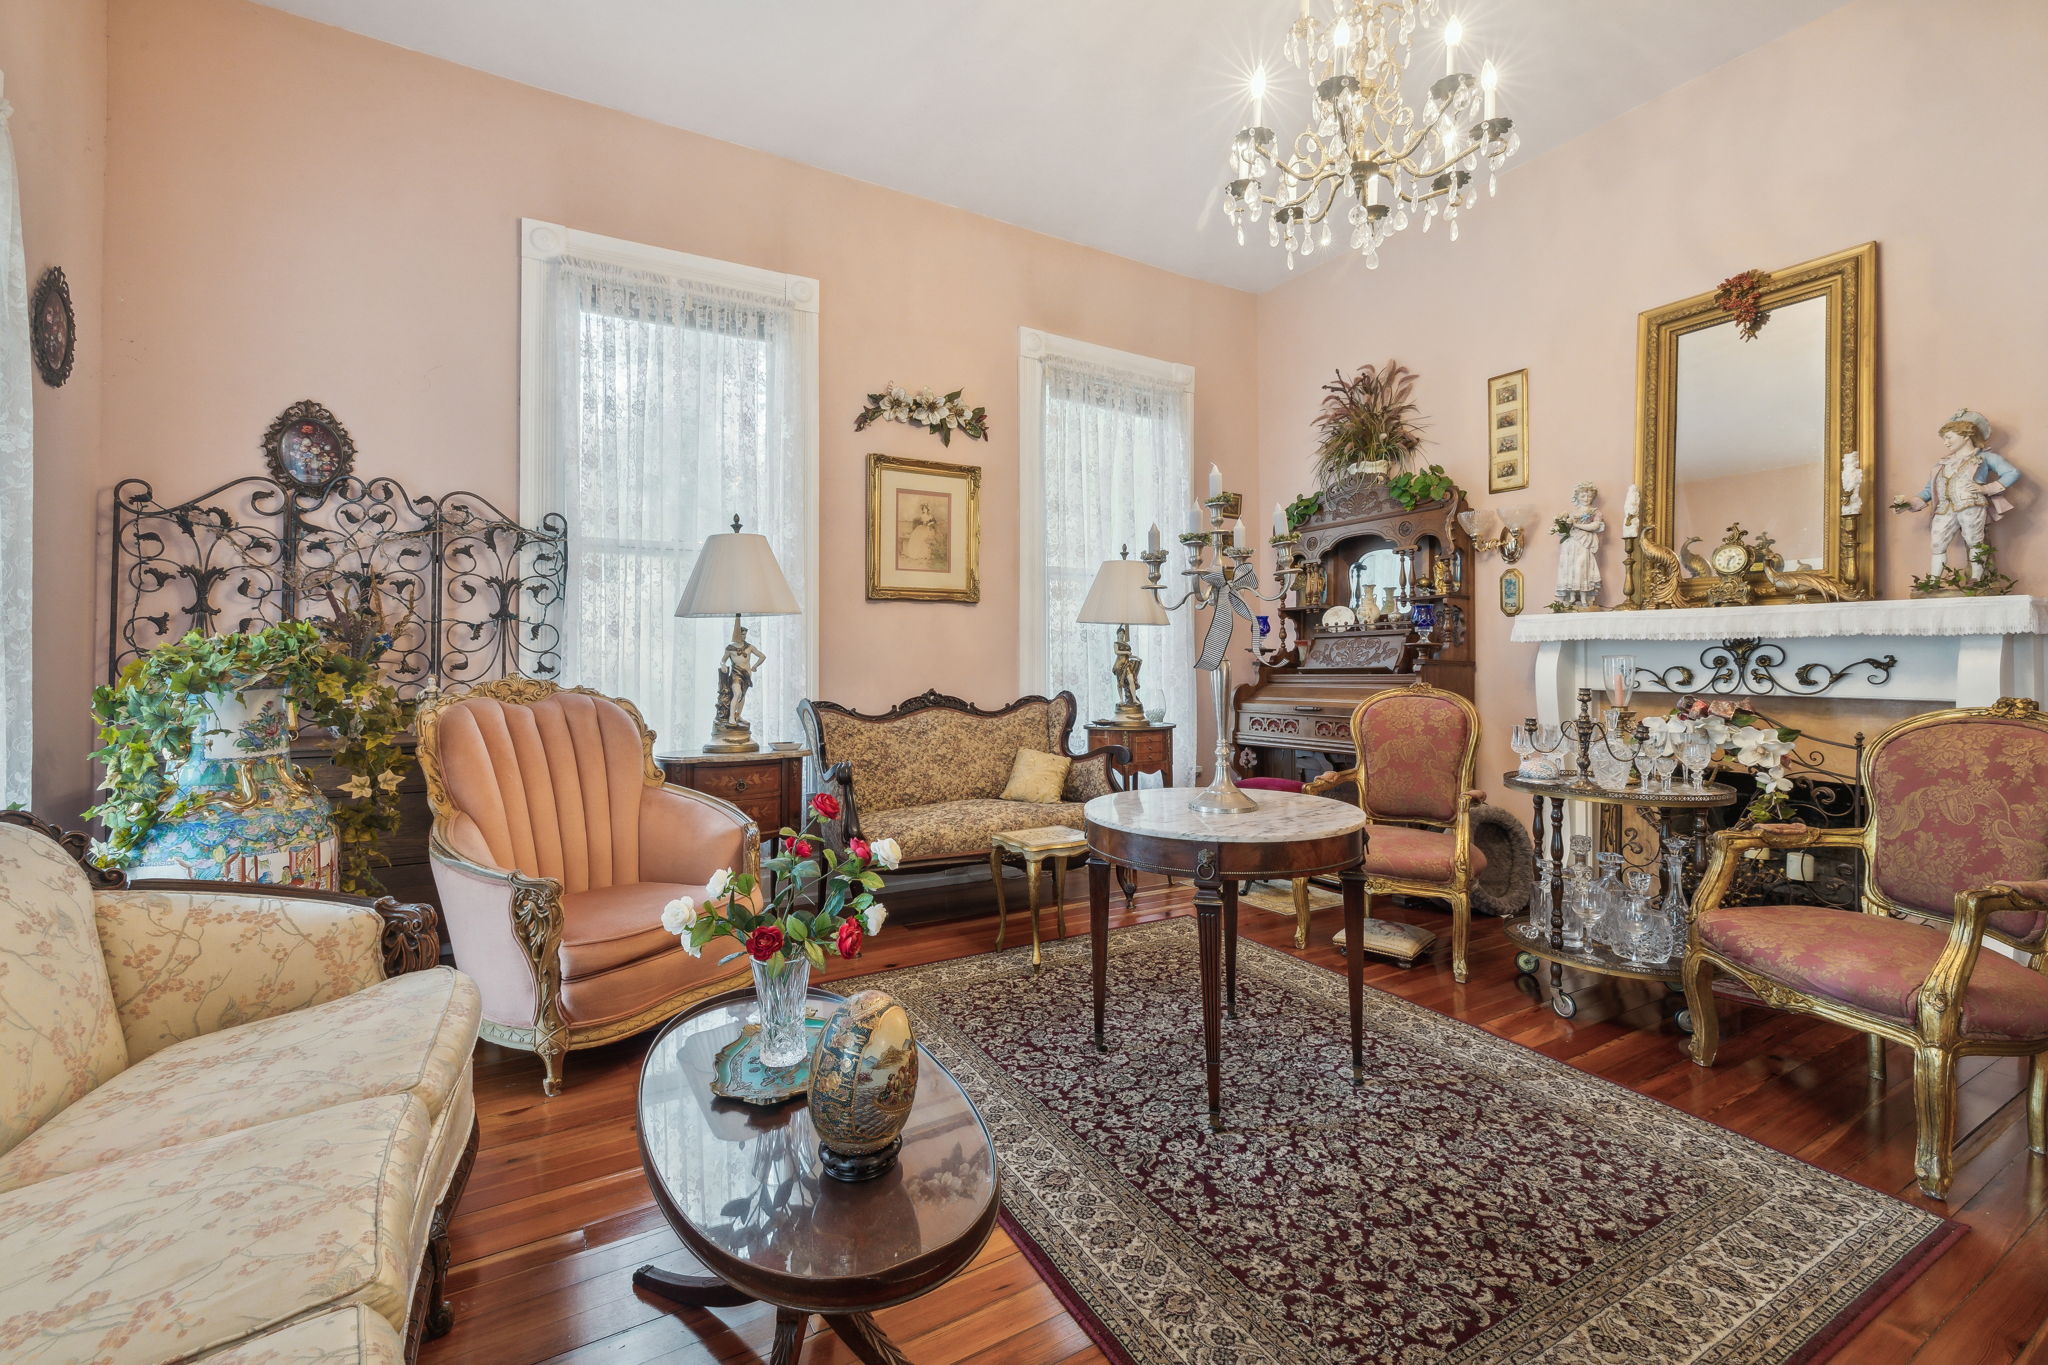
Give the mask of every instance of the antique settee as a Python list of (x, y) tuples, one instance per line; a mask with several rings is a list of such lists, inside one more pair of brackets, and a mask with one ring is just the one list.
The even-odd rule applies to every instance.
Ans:
[(438, 936), (432, 908), (319, 892), (207, 882), (136, 882), (82, 864), (83, 841), (17, 812), (0, 812), (0, 1358), (9, 1362), (402, 1361), (449, 1326), (446, 1224), (476, 1153), (471, 1073), (479, 1001), (472, 982), (437, 963)]
[[(866, 714), (836, 703), (806, 699), (799, 704), (799, 718), (821, 772), (820, 792), (837, 800), (845, 836), (897, 840), (906, 870), (928, 870), (987, 861), (993, 833), (1055, 825), (1081, 828), (1085, 801), (1119, 789), (1128, 751), (1113, 745), (1076, 755), (1068, 749), (1078, 703), (1070, 691), (1052, 697), (1026, 696), (999, 708), (985, 710), (959, 698), (929, 690), (879, 714)], [(1000, 799), (1020, 748), (1073, 758), (1058, 802), (1039, 803)]]
[(631, 703), (585, 689), (514, 677), (451, 690), (421, 707), (416, 723), (433, 819), (428, 851), (457, 963), (476, 980), (482, 995), (482, 1036), (489, 1041), (540, 1055), (545, 1095), (559, 1094), (566, 1052), (599, 1045), (660, 1024), (697, 1000), (740, 983), (745, 967), (719, 966), (717, 952), (693, 958), (660, 922), (664, 906), (681, 895), (701, 901), (715, 872), (758, 872), (760, 834), (744, 811), (714, 796), (667, 785), (652, 758), (653, 735)]

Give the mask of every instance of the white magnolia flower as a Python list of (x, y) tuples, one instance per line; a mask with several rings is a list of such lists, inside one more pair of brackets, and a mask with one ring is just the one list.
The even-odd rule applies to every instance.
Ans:
[(721, 869), (713, 874), (706, 887), (705, 896), (708, 901), (715, 901), (723, 898), (726, 894), (733, 875), (730, 869)]
[(1644, 722), (1653, 741), (1662, 741), (1674, 744), (1681, 742), (1689, 727), (1689, 722), (1683, 718), (1669, 715), (1648, 717)]
[(887, 911), (883, 904), (878, 901), (870, 904), (861, 915), (862, 926), (867, 935), (878, 934), (887, 918)]
[(696, 903), (690, 896), (681, 896), (671, 901), (664, 907), (661, 917), (662, 926), (666, 931), (679, 936), (686, 935), (699, 917)]
[(1717, 715), (1709, 714), (1700, 720), (1699, 727), (1704, 738), (1717, 748), (1726, 748), (1735, 732), (1734, 728), (1727, 720)]
[(902, 856), (898, 842), (892, 838), (885, 838), (874, 842), (871, 846), (872, 861), (885, 870), (894, 870), (901, 864)]
[(1778, 738), (1773, 731), (1751, 728), (1745, 730), (1736, 737), (1737, 761), (1747, 767), (1758, 769), (1776, 766), (1778, 759), (1792, 750), (1791, 744)]

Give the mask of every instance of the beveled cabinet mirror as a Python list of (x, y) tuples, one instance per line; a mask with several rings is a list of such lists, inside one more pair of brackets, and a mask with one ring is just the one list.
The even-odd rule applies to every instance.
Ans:
[[(1741, 339), (1736, 320), (1707, 292), (1639, 315), (1637, 468), (1644, 538), (1676, 551), (1693, 573), (1679, 582), (1680, 597), (1691, 603), (1707, 595), (1700, 549), (1710, 554), (1733, 522), (1768, 540), (1783, 572), (1820, 576), (1846, 597), (1866, 596), (1872, 581), (1874, 431), (1875, 243), (1767, 274), (1760, 293), (1767, 319), (1751, 340)], [(1759, 570), (1752, 574), (1752, 591), (1759, 601), (1792, 596), (1788, 580), (1783, 591)], [(1635, 575), (1630, 602), (1640, 601), (1642, 575)]]

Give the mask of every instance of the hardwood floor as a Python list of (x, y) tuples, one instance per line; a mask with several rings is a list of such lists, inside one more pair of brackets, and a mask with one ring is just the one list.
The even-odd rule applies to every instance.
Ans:
[[(609, 1365), (765, 1361), (773, 1331), (770, 1309), (676, 1310), (636, 1294), (629, 1274), (645, 1261), (690, 1266), (644, 1186), (633, 1133), (634, 1095), (644, 1038), (569, 1056), (564, 1095), (544, 1101), (534, 1058), (483, 1044), (475, 1069), (482, 1141), (474, 1175), (453, 1224), (455, 1330), (423, 1351), (425, 1365), (605, 1362)], [(1519, 984), (1496, 920), (1475, 922), (1470, 984), (1453, 983), (1442, 943), (1431, 961), (1410, 971), (1368, 962), (1370, 984), (1453, 1015), (1879, 1189), (1936, 1210), (1914, 1189), (1910, 1060), (1895, 1048), (1885, 1083), (1864, 1078), (1862, 1036), (1808, 1018), (1724, 1006), (1721, 1060), (1711, 1071), (1691, 1066), (1660, 988), (1615, 982), (1581, 991), (1578, 1017), (1563, 1021)], [(2048, 1159), (2030, 1158), (2025, 1145), (2024, 1062), (1977, 1058), (1964, 1066), (1957, 1178), (1946, 1211), (1971, 1230), (1842, 1349), (1840, 1363), (2048, 1363)], [(968, 1271), (926, 1297), (878, 1316), (916, 1365), (1076, 1365), (1104, 1360), (1000, 1229)], [(993, 942), (993, 918), (895, 928), (870, 941), (865, 956), (821, 980), (987, 951)], [(1187, 888), (1144, 889), (1123, 924), (1190, 912)], [(1246, 935), (1291, 952), (1292, 920), (1244, 907), (1240, 926)], [(852, 1353), (813, 1323), (806, 1365), (853, 1365)], [(1327, 940), (1338, 924), (1335, 910), (1319, 912), (1307, 960), (1342, 969)], [(1376, 914), (1419, 922), (1447, 936), (1448, 918), (1427, 908), (1381, 905)], [(1029, 942), (1021, 911), (1012, 918), (1010, 943)], [(1069, 899), (1069, 926), (1085, 933), (1085, 910)]]

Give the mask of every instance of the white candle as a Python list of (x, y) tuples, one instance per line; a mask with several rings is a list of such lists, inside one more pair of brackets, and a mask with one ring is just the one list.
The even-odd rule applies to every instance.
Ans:
[(1222, 496), (1223, 490), (1223, 480), (1218, 466), (1212, 462), (1208, 477), (1208, 496), (1212, 499)]
[(1276, 538), (1287, 534), (1286, 514), (1283, 504), (1276, 502), (1274, 505), (1273, 534)]
[(1193, 521), (1191, 530), (1199, 533), (1205, 529), (1206, 517), (1206, 510), (1202, 502), (1198, 499), (1193, 504)]
[(1310, 13), (1310, 0), (1300, 0), (1300, 17), (1307, 18)]
[(1446, 75), (1456, 74), (1456, 50), (1462, 38), (1462, 22), (1454, 16), (1447, 23), (1445, 29), (1446, 63)]
[(1161, 546), (1161, 532), (1156, 522), (1150, 525), (1148, 536), (1148, 552), (1157, 553)]
[(1484, 95), (1484, 104), (1483, 117), (1489, 121), (1495, 118), (1496, 104), (1496, 92), (1498, 81), (1498, 72), (1492, 61), (1488, 60), (1482, 67), (1480, 82)]
[(1252, 73), (1250, 87), (1254, 105), (1252, 127), (1263, 127), (1263, 101), (1266, 90), (1267, 79), (1263, 64)]
[(1233, 544), (1240, 548), (1244, 546), (1246, 542), (1245, 524), (1240, 518), (1234, 525), (1232, 535)]

